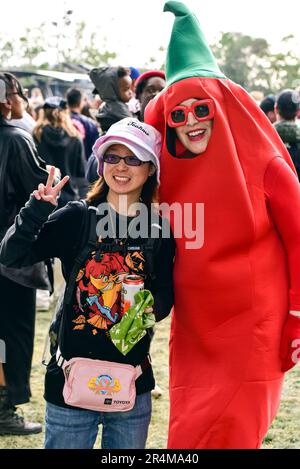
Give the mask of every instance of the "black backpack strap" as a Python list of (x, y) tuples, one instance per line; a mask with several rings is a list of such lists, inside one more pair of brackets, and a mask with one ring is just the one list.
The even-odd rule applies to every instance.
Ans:
[(71, 272), (67, 283), (63, 300), (61, 316), (58, 334), (58, 346), (56, 356), (58, 366), (62, 366), (64, 359), (59, 349), (63, 349), (63, 342), (65, 318), (64, 309), (65, 305), (69, 305), (71, 301), (77, 276), (80, 268), (90, 252), (96, 248), (97, 237), (96, 233), (97, 215), (97, 208), (92, 206), (88, 206), (85, 200), (80, 201), (85, 205), (86, 209), (86, 221), (85, 219), (86, 230), (88, 230), (88, 238), (79, 254), (76, 258)]
[(161, 244), (162, 228), (160, 224), (155, 223), (151, 223), (151, 219), (149, 224), (150, 228), (149, 236), (146, 241), (143, 245), (143, 250), (145, 258), (146, 264), (146, 274), (150, 282), (155, 279), (155, 258), (160, 248)]
[(154, 263), (155, 249), (156, 245), (159, 240), (159, 239), (152, 238), (148, 238), (146, 243), (143, 246), (143, 250), (145, 258), (146, 270), (146, 274), (149, 280), (151, 281), (155, 279)]
[(92, 250), (96, 248), (97, 234), (96, 236), (97, 213), (97, 208), (92, 206), (87, 206), (86, 202), (84, 201), (88, 210), (88, 214), (87, 222), (89, 231), (88, 240), (79, 254), (76, 258), (70, 275), (66, 289), (64, 300), (64, 304), (70, 304), (75, 283), (79, 270), (86, 259), (88, 255)]

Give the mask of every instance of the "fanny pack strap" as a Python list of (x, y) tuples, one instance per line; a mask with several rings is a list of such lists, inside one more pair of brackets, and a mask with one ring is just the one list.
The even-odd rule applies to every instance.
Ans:
[[(136, 379), (140, 376), (141, 376), (143, 372), (147, 369), (151, 367), (151, 359), (149, 355), (147, 355), (141, 364), (136, 366), (137, 374)], [(61, 353), (59, 346), (58, 347), (56, 353), (56, 358), (57, 366), (63, 369), (67, 366), (68, 362), (68, 361), (64, 359)]]
[(59, 346), (57, 347), (56, 356), (56, 362), (58, 367), (63, 368), (63, 367), (66, 362), (66, 361), (63, 357), (60, 350)]

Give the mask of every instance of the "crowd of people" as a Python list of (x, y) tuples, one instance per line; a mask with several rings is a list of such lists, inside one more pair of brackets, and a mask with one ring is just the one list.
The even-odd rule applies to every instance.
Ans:
[[(144, 311), (144, 322), (151, 313), (157, 322), (164, 319), (173, 307), (170, 349), (170, 405), (169, 448), (258, 448), (276, 414), (284, 373), (294, 366), (292, 341), (300, 338), (300, 275), (298, 258), (300, 254), (300, 189), (296, 174), (300, 177), (300, 127), (299, 90), (284, 90), (276, 95), (268, 95), (257, 105), (247, 93), (224, 76), (218, 67), (195, 17), (182, 3), (169, 1), (164, 8), (176, 15), (167, 55), (166, 70), (150, 70), (142, 73), (135, 67), (102, 67), (91, 69), (89, 76), (95, 88), (91, 97), (79, 88), (70, 88), (64, 96), (44, 96), (38, 87), (25, 92), (19, 80), (9, 72), (0, 72), (0, 257), (1, 339), (5, 344), (6, 358), (0, 366), (0, 434), (26, 435), (42, 432), (42, 424), (28, 421), (18, 414), (16, 406), (30, 401), (30, 380), (37, 292), (48, 303), (54, 288), (53, 261), (60, 258), (66, 286), (50, 330), (55, 339), (45, 378), (46, 420), (45, 448), (93, 448), (100, 422), (103, 426), (102, 448), (145, 448), (151, 414), (151, 391), (156, 387), (148, 351), (153, 334), (151, 327), (126, 356), (118, 351), (109, 338), (109, 330), (124, 319), (121, 308), (121, 281), (129, 274), (141, 276), (155, 303)], [(104, 384), (99, 376), (91, 378), (86, 392), (82, 381), (74, 389), (75, 401), (67, 397), (66, 385), (77, 364), (76, 360), (83, 360), (87, 370), (96, 361), (141, 368), (134, 384), (136, 398), (131, 409), (108, 408), (97, 412), (86, 393), (106, 394), (109, 386), (119, 389), (116, 381)], [(171, 232), (164, 238), (165, 216), (159, 216), (158, 223), (150, 224), (145, 235), (134, 238), (132, 233), (139, 211), (129, 208), (142, 202), (151, 215), (157, 203), (206, 203), (205, 244), (196, 250), (186, 248), (187, 235), (173, 236), (175, 221), (170, 217)], [(110, 233), (97, 230), (105, 215), (97, 213), (98, 204), (108, 204)], [(127, 200), (126, 209), (121, 202), (125, 195)]]
[(263, 111), (274, 126), (280, 137), (287, 148), (293, 161), (295, 167), (299, 178), (300, 178), (300, 108), (299, 104), (300, 96), (300, 89), (297, 90), (287, 89), (278, 93), (277, 96), (271, 94), (267, 96), (261, 101), (260, 106)]

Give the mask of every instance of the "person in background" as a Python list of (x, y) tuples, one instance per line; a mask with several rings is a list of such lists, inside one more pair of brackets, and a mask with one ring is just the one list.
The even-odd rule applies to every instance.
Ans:
[[(164, 88), (165, 84), (165, 72), (158, 70), (151, 70), (141, 74), (137, 79), (135, 83), (135, 91), (136, 97), (139, 103), (139, 110), (136, 115), (139, 120), (143, 122), (144, 115), (144, 111), (148, 102), (152, 99)], [(89, 182), (92, 183), (96, 181), (98, 177), (97, 174), (97, 160), (93, 154), (88, 162), (86, 176)]]
[(64, 186), (61, 192), (58, 203), (60, 208), (72, 200), (78, 200), (85, 197), (88, 189), (87, 182), (85, 178), (85, 166), (86, 164), (83, 145), (78, 132), (73, 125), (67, 110), (67, 102), (59, 97), (46, 98), (43, 108), (44, 112), (37, 123), (33, 133), (34, 139), (39, 153), (47, 164), (59, 168), (62, 178), (66, 175), (70, 176), (69, 183)]
[(135, 91), (136, 97), (140, 104), (140, 109), (138, 115), (139, 120), (144, 121), (144, 112), (146, 107), (150, 100), (154, 98), (158, 93), (162, 91), (166, 84), (165, 79), (165, 75), (164, 71), (158, 70), (151, 70), (141, 74), (137, 79), (135, 83)]
[[(126, 103), (129, 102), (133, 95), (131, 88), (131, 84), (132, 82), (129, 73), (129, 69), (120, 66), (118, 67), (104, 67), (91, 70), (90, 77), (95, 87), (94, 93), (98, 93), (103, 101), (102, 105), (99, 109), (97, 116), (96, 114), (97, 119), (101, 126), (103, 133), (107, 132), (111, 125), (126, 117), (133, 116)], [(98, 163), (95, 155), (91, 155), (88, 161), (86, 172), (86, 177), (89, 183), (93, 183), (98, 179), (97, 168)]]
[(28, 99), (28, 90), (23, 88), (24, 92), (24, 96), (26, 97), (27, 101), (24, 107), (22, 119), (12, 119), (10, 120), (10, 124), (18, 127), (21, 128), (31, 134), (32, 134), (34, 128), (36, 124), (34, 117), (36, 114), (29, 100)]
[[(92, 106), (92, 101), (94, 101), (94, 96), (92, 96), (92, 100), (89, 99), (86, 93), (83, 96), (83, 106), (81, 110), (81, 114), (87, 117), (92, 120), (95, 124), (97, 127), (98, 125), (98, 124), (93, 111), (94, 111), (93, 104)], [(73, 123), (76, 122), (74, 119)], [(97, 111), (99, 106), (98, 104)]]
[[(26, 108), (21, 119), (11, 119), (10, 124), (21, 128), (28, 132), (32, 136), (39, 114), (39, 107), (43, 108), (44, 99), (40, 89), (38, 88), (33, 88), (31, 92), (31, 97), (26, 104)], [(51, 304), (49, 290), (36, 289), (36, 312), (44, 312), (49, 310)], [(28, 97), (28, 90), (24, 88), (24, 93), (27, 99)]]
[(118, 67), (107, 67), (95, 68), (90, 71), (90, 78), (95, 87), (94, 92), (98, 93), (103, 102), (96, 117), (104, 134), (109, 129), (111, 125), (126, 117), (131, 117), (132, 115), (128, 108), (127, 103), (129, 102), (133, 95), (131, 88), (132, 81), (130, 77), (130, 70), (120, 66)]
[(44, 97), (42, 92), (40, 88), (39, 87), (35, 87), (31, 89), (29, 101), (31, 105), (35, 108), (38, 106), (42, 106), (44, 103)]
[(277, 117), (277, 122), (274, 124), (275, 128), (289, 152), (297, 171), (298, 177), (300, 180), (300, 129), (296, 122), (299, 109), (299, 94), (295, 91), (286, 89), (282, 91), (278, 96), (276, 100), (275, 110)]
[(135, 85), (136, 81), (140, 75), (140, 71), (137, 68), (133, 67), (129, 67), (130, 73), (130, 77), (132, 81), (131, 85), (132, 95), (132, 96), (129, 102), (128, 101), (128, 106), (129, 110), (132, 114), (133, 115), (138, 117), (138, 113), (140, 109), (140, 104), (135, 94)]
[(270, 94), (263, 99), (260, 104), (260, 107), (265, 114), (268, 118), (272, 124), (276, 122), (275, 103), (275, 96), (271, 94)]
[[(27, 435), (42, 432), (42, 424), (29, 422), (19, 415), (15, 406), (28, 402), (31, 396), (30, 385), (30, 377), (34, 338), (36, 288), (51, 289), (44, 264), (39, 263), (32, 268), (15, 271), (0, 264), (0, 296), (1, 300), (0, 315), (0, 339), (6, 344), (6, 362), (0, 365), (0, 434)], [(12, 119), (17, 120), (22, 118), (25, 104), (27, 100), (20, 83), (15, 76), (4, 71), (0, 76), (0, 226), (0, 241), (14, 222), (16, 215), (25, 204), (33, 190), (41, 183), (46, 183), (48, 175), (45, 162), (40, 158), (30, 134), (17, 126), (10, 123)]]
[(83, 136), (83, 140), (85, 152), (85, 157), (87, 161), (92, 153), (92, 148), (96, 140), (99, 136), (99, 132), (97, 127), (91, 118), (85, 116), (80, 113), (84, 105), (84, 101), (82, 92), (76, 88), (70, 88), (67, 92), (66, 97), (71, 116), (72, 121), (78, 121), (80, 124), (79, 128), (84, 128), (84, 135), (80, 134)]
[(130, 66), (129, 68), (130, 72), (130, 77), (132, 81), (132, 86), (131, 86), (133, 93), (135, 89), (135, 83), (137, 79), (140, 75), (140, 70), (134, 67)]
[[(95, 89), (90, 100), (90, 112), (92, 115), (93, 119), (97, 121), (97, 120), (96, 117), (97, 114), (100, 107), (103, 103), (97, 91)], [(98, 125), (100, 125), (98, 122)]]

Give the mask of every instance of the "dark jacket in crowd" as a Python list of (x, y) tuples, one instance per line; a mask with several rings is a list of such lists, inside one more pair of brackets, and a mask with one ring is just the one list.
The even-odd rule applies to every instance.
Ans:
[(39, 156), (32, 138), (29, 133), (19, 128), (0, 118), (0, 241), (8, 228), (13, 224), (15, 217), (28, 199), (31, 192), (36, 189), (39, 183), (46, 183), (48, 175), (45, 162)]
[(87, 189), (87, 183), (85, 177), (85, 160), (83, 144), (79, 138), (70, 136), (63, 128), (54, 127), (50, 125), (43, 126), (40, 141), (35, 140), (38, 152), (48, 165), (52, 165), (60, 169), (62, 178), (66, 175), (70, 176), (70, 180), (62, 189), (59, 201), (59, 206), (64, 206), (67, 202), (85, 197)]
[(85, 156), (86, 160), (89, 158), (92, 152), (92, 148), (95, 142), (99, 136), (98, 128), (97, 127), (94, 123), (91, 118), (89, 118), (79, 113), (75, 112), (71, 112), (71, 117), (72, 121), (74, 119), (80, 122), (83, 126), (85, 130), (85, 136), (83, 140)]
[[(16, 216), (24, 205), (33, 191), (37, 188), (39, 183), (46, 183), (48, 176), (45, 162), (40, 158), (31, 135), (26, 131), (11, 124), (0, 117), (0, 242), (8, 229), (14, 222)], [(53, 284), (52, 272), (50, 264), (48, 262), (48, 276), (45, 269), (44, 263), (39, 263), (34, 266), (17, 271), (13, 268), (8, 268), (0, 264), (0, 274), (4, 275), (8, 278), (26, 287), (35, 288), (48, 289), (52, 292)]]
[(104, 104), (99, 110), (96, 117), (101, 126), (102, 131), (106, 132), (110, 126), (122, 119), (128, 117), (133, 117), (127, 105), (123, 102), (121, 100), (119, 92), (119, 84), (117, 71), (117, 67), (101, 67), (99, 68), (95, 68), (91, 70), (89, 76), (102, 100)]
[(289, 121), (281, 120), (283, 121), (275, 122), (274, 126), (278, 133), (288, 150), (292, 159), (298, 175), (298, 179), (300, 180), (300, 129), (294, 121)]

